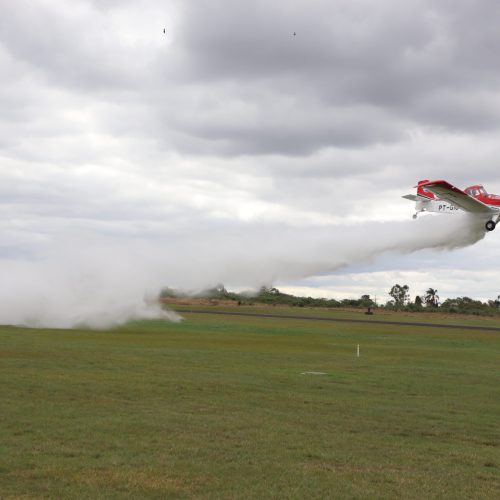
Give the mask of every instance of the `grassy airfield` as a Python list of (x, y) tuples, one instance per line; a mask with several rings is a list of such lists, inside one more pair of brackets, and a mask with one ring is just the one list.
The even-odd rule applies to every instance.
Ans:
[[(437, 328), (189, 314), (180, 324), (157, 321), (136, 322), (110, 331), (48, 330), (0, 327), (0, 498), (138, 498), (142, 497), (173, 498), (494, 498), (500, 497), (500, 333)], [(358, 342), (361, 356), (355, 356)]]

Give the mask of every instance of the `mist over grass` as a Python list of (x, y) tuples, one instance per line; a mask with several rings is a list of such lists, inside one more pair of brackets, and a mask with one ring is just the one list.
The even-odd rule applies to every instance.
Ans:
[(437, 217), (424, 217), (415, 221), (368, 222), (345, 225), (326, 225), (303, 228), (272, 224), (209, 224), (198, 230), (178, 232), (166, 227), (163, 233), (147, 237), (104, 236), (93, 233), (76, 233), (50, 238), (33, 250), (29, 257), (0, 259), (0, 271), (3, 277), (0, 287), (0, 324), (68, 328), (78, 326), (105, 328), (137, 318), (180, 319), (176, 314), (162, 309), (156, 299), (161, 289), (167, 285), (185, 289), (200, 290), (221, 282), (229, 285), (254, 288), (280, 280), (291, 280), (335, 271), (346, 266), (368, 261), (386, 252), (409, 253), (425, 249), (448, 251), (473, 244), (484, 237), (483, 222), (462, 215)]

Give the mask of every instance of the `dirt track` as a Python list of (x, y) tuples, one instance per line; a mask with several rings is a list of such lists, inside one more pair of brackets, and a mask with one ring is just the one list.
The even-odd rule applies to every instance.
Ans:
[(282, 319), (311, 320), (333, 322), (356, 323), (378, 324), (398, 326), (412, 326), (428, 328), (445, 328), (466, 330), (487, 331), (495, 331), (500, 332), (500, 327), (448, 324), (409, 322), (402, 322), (383, 320), (357, 319), (332, 318), (305, 316), (276, 314), (254, 313), (236, 312), (214, 311), (195, 309), (184, 309), (175, 311), (181, 315), (186, 313), (236, 316), (255, 317)]

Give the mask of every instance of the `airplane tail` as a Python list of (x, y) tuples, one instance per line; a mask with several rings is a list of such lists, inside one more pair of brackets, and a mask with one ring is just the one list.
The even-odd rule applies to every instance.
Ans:
[(416, 218), (418, 213), (423, 212), (448, 213), (452, 213), (458, 209), (457, 207), (439, 199), (438, 197), (431, 192), (425, 189), (424, 185), (430, 181), (427, 180), (422, 180), (417, 182), (417, 195), (412, 194), (403, 196), (404, 198), (415, 202), (415, 208), (416, 212), (412, 218)]
[(424, 188), (423, 185), (424, 185), (430, 181), (428, 180), (420, 180), (422, 181), (418, 181), (417, 188), (417, 195), (427, 199), (431, 199), (436, 200), (437, 198), (434, 194)]

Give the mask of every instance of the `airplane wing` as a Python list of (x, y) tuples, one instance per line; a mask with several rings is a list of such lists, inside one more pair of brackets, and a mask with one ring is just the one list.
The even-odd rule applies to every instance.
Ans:
[(493, 212), (498, 212), (475, 198), (470, 196), (458, 188), (443, 180), (439, 180), (435, 181), (431, 181), (421, 185), (423, 187), (434, 194), (439, 198), (448, 202), (468, 212), (482, 214), (492, 213)]

